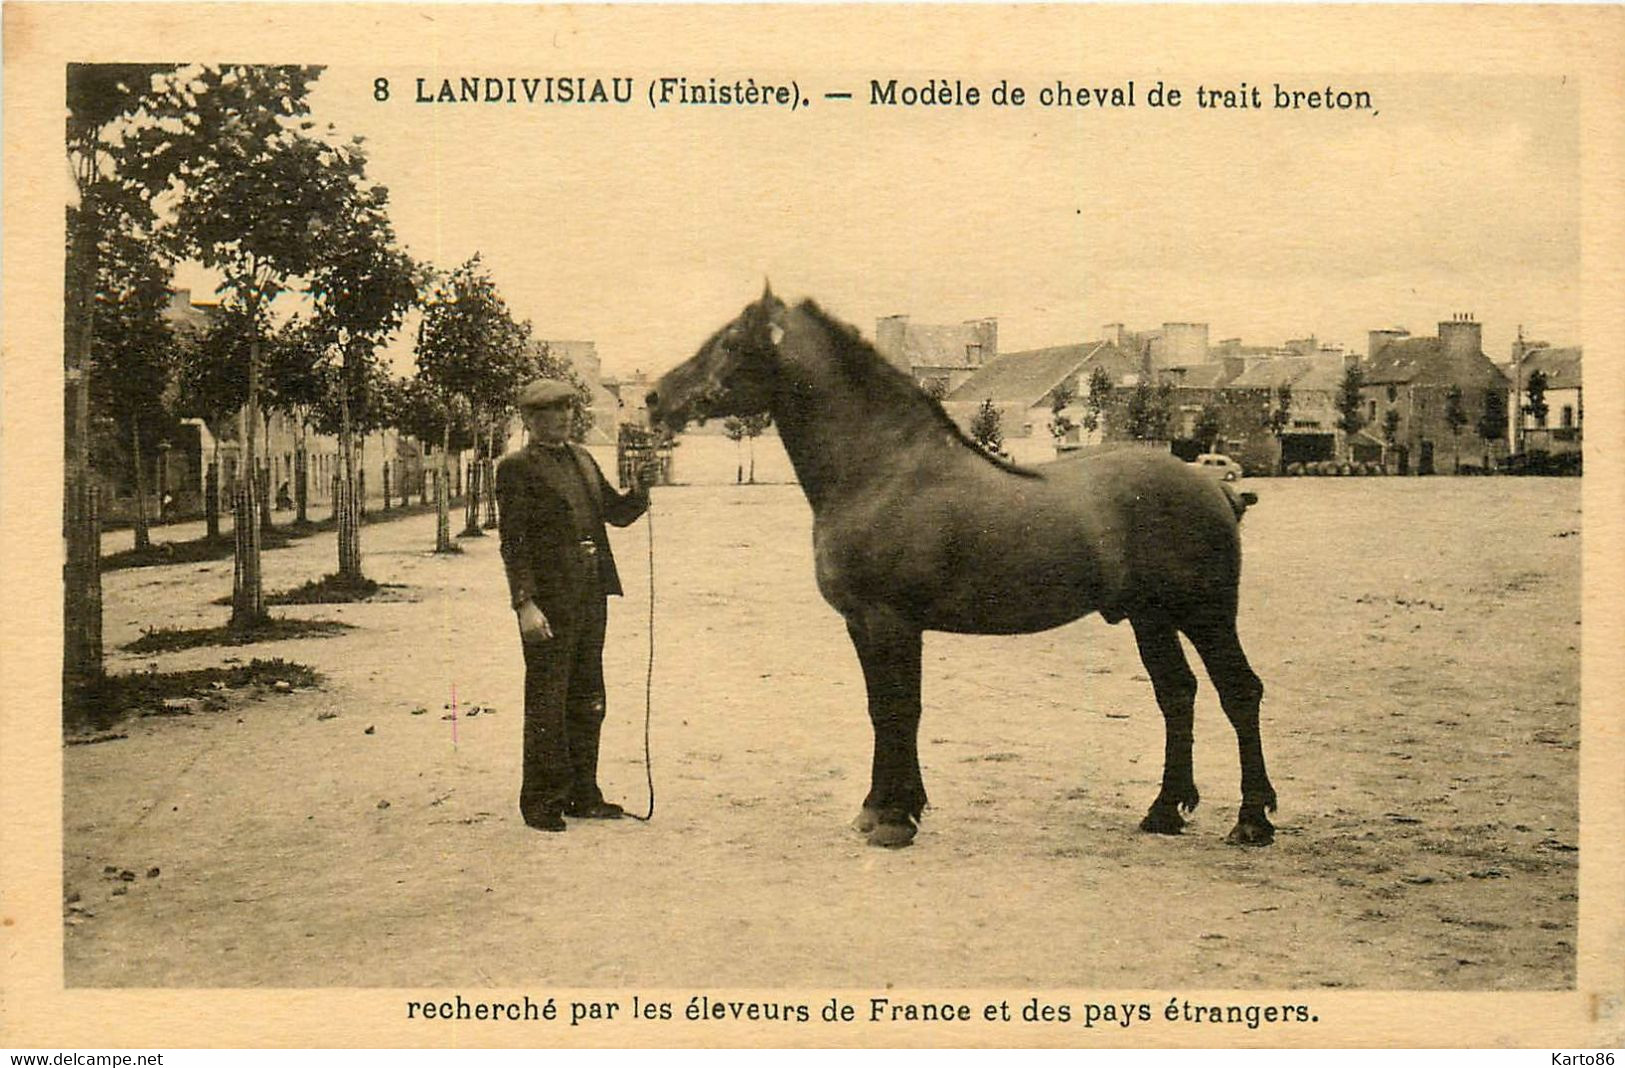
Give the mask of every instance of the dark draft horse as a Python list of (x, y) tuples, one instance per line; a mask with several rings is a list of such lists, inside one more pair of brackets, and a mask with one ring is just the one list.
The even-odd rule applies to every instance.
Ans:
[(865, 676), (874, 743), (871, 787), (854, 826), (878, 846), (908, 846), (927, 802), (918, 759), (923, 631), (1013, 635), (1056, 627), (1097, 610), (1111, 624), (1128, 618), (1166, 724), (1163, 782), (1140, 827), (1154, 833), (1178, 834), (1199, 799), (1192, 772), (1193, 708), (1197, 685), (1177, 635), (1184, 634), (1201, 657), (1239, 741), (1242, 803), (1228, 842), (1269, 845), (1277, 796), (1268, 778), (1258, 729), (1262, 684), (1249, 665), (1236, 632), (1242, 503), (1230, 488), (1162, 452), (1128, 449), (1024, 469), (992, 458), (968, 439), (937, 404), (857, 334), (809, 300), (789, 307), (767, 290), (687, 361), (661, 378), (647, 400), (652, 418), (676, 431), (689, 419), (770, 412), (813, 511), (817, 586), (844, 619)]

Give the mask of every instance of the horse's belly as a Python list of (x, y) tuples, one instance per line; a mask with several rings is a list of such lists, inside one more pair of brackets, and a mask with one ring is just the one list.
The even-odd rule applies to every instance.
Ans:
[(958, 576), (945, 583), (940, 596), (926, 615), (925, 629), (959, 633), (1000, 634), (1032, 633), (1063, 625), (1099, 609), (1103, 597), (1092, 575), (1085, 573), (1052, 575), (1037, 579), (1032, 575), (1008, 576), (984, 572), (974, 575)]

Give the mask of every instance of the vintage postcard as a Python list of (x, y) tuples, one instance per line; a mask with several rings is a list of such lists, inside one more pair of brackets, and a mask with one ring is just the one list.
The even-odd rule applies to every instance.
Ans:
[(1625, 10), (1574, 6), (795, 6), (11, 3), (4, 5), (3, 645), (0, 1038), (8, 1047), (371, 1046), (1520, 1046), (1577, 1058), (1625, 1042), (1625, 736), (1619, 725)]

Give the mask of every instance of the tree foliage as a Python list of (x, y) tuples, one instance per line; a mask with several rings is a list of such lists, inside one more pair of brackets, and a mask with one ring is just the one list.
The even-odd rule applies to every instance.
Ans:
[(124, 464), (132, 461), (128, 448), (136, 438), (141, 450), (151, 450), (174, 427), (172, 378), (175, 341), (166, 313), (171, 263), (155, 250), (143, 203), (122, 185), (109, 183), (96, 199), (101, 206), (103, 226), (99, 230), (90, 353), (91, 407), (97, 419), (117, 427), (117, 444), (110, 452)]
[(1153, 386), (1143, 376), (1131, 393), (1126, 406), (1126, 431), (1132, 439), (1154, 441), (1167, 439), (1172, 416), (1173, 386), (1166, 382)]
[(1485, 389), (1481, 414), (1476, 427), (1478, 435), (1487, 442), (1505, 438), (1507, 431), (1507, 406), (1506, 395), (1501, 389)]
[(1336, 425), (1346, 436), (1353, 437), (1364, 425), (1362, 410), (1362, 390), (1364, 382), (1363, 372), (1356, 364), (1350, 363), (1346, 368), (1337, 393), (1337, 404), (1338, 416)]
[(1545, 427), (1549, 414), (1549, 404), (1546, 398), (1549, 382), (1547, 375), (1542, 371), (1537, 369), (1530, 374), (1525, 386), (1527, 400), (1523, 406), (1523, 412), (1533, 418), (1536, 427)]
[(979, 406), (972, 419), (969, 429), (969, 435), (978, 446), (991, 453), (1000, 453), (1003, 444), (1002, 415), (991, 398), (986, 398)]
[(1460, 431), (1466, 426), (1469, 421), (1465, 408), (1463, 391), (1459, 385), (1452, 385), (1447, 392), (1444, 418), (1453, 436), (1459, 435)]
[(1395, 443), (1401, 418), (1397, 409), (1390, 408), (1385, 412), (1382, 425), (1383, 439), (1390, 447)]
[(1051, 416), (1049, 428), (1051, 434), (1058, 442), (1070, 436), (1078, 425), (1070, 416), (1069, 410), (1076, 397), (1076, 390), (1072, 382), (1066, 381), (1059, 386), (1051, 393)]
[(1279, 439), (1290, 424), (1293, 400), (1291, 384), (1283, 382), (1275, 390), (1275, 403), (1270, 411), (1267, 422), (1270, 432)]
[(1079, 425), (1091, 435), (1102, 428), (1103, 415), (1113, 387), (1110, 377), (1104, 368), (1097, 366), (1092, 369), (1089, 379), (1085, 400), (1085, 409)]
[(1220, 412), (1213, 404), (1204, 404), (1198, 414), (1193, 430), (1193, 437), (1201, 446), (1204, 452), (1211, 451), (1216, 440), (1222, 432), (1223, 424)]

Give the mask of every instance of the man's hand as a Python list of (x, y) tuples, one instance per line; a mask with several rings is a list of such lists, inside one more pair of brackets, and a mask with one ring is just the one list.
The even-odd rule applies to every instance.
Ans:
[(528, 643), (538, 643), (552, 639), (554, 635), (546, 616), (533, 601), (527, 601), (517, 609), (517, 617), (522, 641)]
[(653, 473), (642, 465), (634, 465), (629, 472), (629, 483), (628, 496), (636, 500), (647, 502), (649, 498), (649, 491)]

